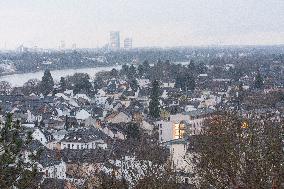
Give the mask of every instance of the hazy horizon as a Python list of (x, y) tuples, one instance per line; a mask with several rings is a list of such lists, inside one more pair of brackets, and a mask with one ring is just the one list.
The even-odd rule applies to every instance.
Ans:
[(30, 47), (37, 46), (43, 48), (57, 48), (61, 40), (65, 41), (66, 48), (70, 48), (74, 42), (78, 48), (90, 48), (101, 47), (109, 42), (109, 31), (120, 31), (121, 44), (126, 37), (133, 37), (133, 47), (161, 47), (219, 45), (275, 45), (284, 44), (284, 1), (278, 0), (265, 1), (263, 0), (239, 0), (232, 2), (228, 0), (181, 0), (169, 1), (171, 0), (107, 0), (86, 0), (82, 1), (76, 0), (51, 0), (47, 1), (41, 0), (37, 1), (27, 0), (5, 0), (0, 2), (0, 49), (13, 49), (22, 44)]

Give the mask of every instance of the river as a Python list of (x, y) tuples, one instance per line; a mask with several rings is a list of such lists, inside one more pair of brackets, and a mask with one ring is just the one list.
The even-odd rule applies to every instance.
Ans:
[[(51, 74), (53, 78), (55, 81), (59, 81), (61, 77), (65, 77), (69, 75), (73, 75), (76, 73), (85, 73), (89, 74), (89, 75), (92, 79), (96, 74), (97, 73), (101, 71), (109, 71), (114, 68), (119, 70), (122, 67), (119, 65), (116, 66), (102, 67), (82, 68), (78, 69), (69, 69), (55, 70), (51, 71)], [(23, 85), (24, 83), (31, 79), (37, 79), (41, 80), (44, 71), (38, 71), (40, 72), (26, 73), (21, 73), (8, 75), (2, 76), (0, 77), (0, 81), (8, 81), (14, 87), (24, 86)]]

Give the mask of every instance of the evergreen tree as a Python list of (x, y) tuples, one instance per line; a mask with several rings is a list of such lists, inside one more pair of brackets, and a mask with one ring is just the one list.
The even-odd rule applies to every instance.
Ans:
[(136, 79), (132, 79), (130, 82), (130, 87), (135, 93), (137, 91), (139, 87), (138, 83)]
[(88, 74), (78, 73), (73, 75), (74, 79), (73, 77), (74, 83), (74, 91), (73, 89), (74, 94), (77, 94), (81, 92), (89, 94), (91, 91), (92, 85), (89, 80), (90, 79)]
[(177, 88), (184, 89), (184, 85), (185, 81), (184, 83), (184, 77), (180, 75), (177, 75), (176, 79), (175, 80), (175, 88)]
[(260, 73), (258, 73), (255, 78), (254, 84), (255, 88), (260, 89), (263, 87), (263, 79)]
[(195, 88), (195, 79), (193, 75), (188, 75), (186, 78), (186, 90), (194, 90)]
[[(31, 137), (27, 136), (25, 141), (21, 138), (20, 133), (20, 124), (18, 120), (15, 124), (12, 121), (12, 114), (8, 112), (5, 123), (3, 127), (0, 131), (0, 188), (37, 188), (36, 178), (37, 172), (36, 167), (33, 165), (33, 161), (29, 164), (24, 163), (22, 153), (23, 146), (31, 141)], [(29, 185), (25, 185), (28, 187), (23, 187), (25, 183), (29, 183)]]
[(148, 78), (150, 70), (150, 66), (147, 60), (146, 59), (143, 63), (138, 66), (137, 71), (139, 73), (137, 73), (140, 78), (144, 76), (147, 78)]
[(160, 93), (159, 82), (156, 80), (154, 80), (152, 84), (152, 89), (150, 98), (151, 98), (149, 105), (149, 112), (150, 116), (154, 118), (158, 118), (160, 115), (160, 106), (159, 99)]
[(129, 67), (128, 74), (127, 75), (128, 79), (132, 79), (136, 78), (136, 67), (135, 69), (134, 65), (132, 65)]
[(151, 68), (149, 63), (146, 59), (142, 64), (144, 73), (147, 79), (149, 77), (149, 73)]
[(141, 65), (138, 65), (137, 72), (138, 75), (141, 79), (143, 77), (145, 73), (144, 70), (143, 65), (139, 64)]
[(234, 68), (230, 68), (229, 70), (231, 74), (231, 77), (235, 80), (233, 81), (237, 81), (236, 82), (240, 80), (240, 78), (244, 75), (242, 69), (238, 68), (232, 69)]
[(190, 60), (190, 64), (189, 62), (188, 67), (189, 72), (194, 73), (195, 73), (196, 69), (196, 68), (195, 64), (193, 60)]
[(122, 68), (120, 74), (123, 76), (127, 76), (129, 71), (129, 66), (125, 64), (121, 66), (123, 67)]
[(60, 85), (61, 91), (65, 91), (66, 89), (66, 81), (64, 77), (61, 77), (60, 80)]
[(139, 127), (136, 123), (130, 122), (132, 123), (127, 124), (126, 131), (128, 140), (129, 138), (136, 139), (136, 140), (140, 138), (140, 132)]
[(110, 76), (113, 78), (117, 78), (118, 76), (118, 72), (114, 67), (110, 72)]
[(184, 91), (190, 90), (194, 90), (195, 88), (195, 80), (193, 75), (191, 74), (185, 75), (179, 74), (176, 79), (175, 86), (177, 88), (179, 88)]
[(197, 75), (198, 74), (206, 73), (207, 69), (207, 68), (204, 63), (201, 63), (199, 64), (195, 67)]
[(50, 72), (50, 70), (45, 70), (43, 77), (42, 78), (41, 85), (40, 89), (41, 87), (41, 93), (42, 91), (43, 95), (47, 95), (52, 92), (54, 84), (54, 82)]
[(100, 77), (96, 77), (96, 79), (94, 81), (94, 88), (96, 91), (102, 88), (103, 88), (104, 84), (104, 82), (102, 78)]

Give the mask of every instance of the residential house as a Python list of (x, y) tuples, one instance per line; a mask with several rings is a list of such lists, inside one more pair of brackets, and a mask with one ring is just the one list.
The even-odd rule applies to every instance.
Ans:
[(84, 121), (88, 119), (90, 116), (91, 118), (91, 114), (87, 111), (83, 109), (76, 113), (76, 116), (75, 116), (78, 122), (78, 124), (84, 123)]
[(105, 143), (103, 139), (106, 137), (102, 132), (96, 129), (80, 129), (82, 130), (78, 130), (71, 132), (70, 132), (67, 134), (65, 136), (61, 141), (61, 149), (65, 149), (66, 148), (75, 150), (76, 149), (94, 149), (98, 147), (105, 149), (107, 148), (107, 144)]
[(123, 125), (117, 124), (102, 124), (101, 127), (102, 132), (103, 132), (111, 138), (117, 138), (122, 140), (126, 139), (126, 131), (125, 127), (121, 126)]
[(208, 108), (206, 109), (197, 109), (192, 111), (179, 113), (178, 114), (170, 115), (168, 119), (166, 120), (161, 120), (156, 122), (156, 124), (159, 129), (159, 141), (162, 142), (169, 141), (174, 139), (183, 138), (186, 132), (189, 135), (195, 134), (199, 134), (202, 132), (204, 120), (210, 117), (214, 112), (214, 110)]
[(126, 123), (131, 121), (132, 120), (132, 116), (127, 113), (123, 111), (119, 111), (121, 112), (115, 112), (106, 117), (106, 119), (104, 119), (108, 122), (113, 123), (122, 123), (122, 122)]

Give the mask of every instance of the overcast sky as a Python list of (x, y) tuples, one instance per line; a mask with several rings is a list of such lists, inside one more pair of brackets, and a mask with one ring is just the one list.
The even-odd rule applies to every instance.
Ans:
[(284, 44), (284, 0), (0, 0), (0, 47), (14, 48), (22, 44), (29, 46), (36, 46), (47, 48), (56, 48), (61, 40), (65, 41), (67, 47), (71, 47), (72, 43), (76, 43), (79, 48), (102, 46), (109, 42), (109, 31), (116, 30), (121, 31), (121, 39), (128, 37), (133, 37), (133, 45), (136, 47), (149, 46), (182, 46), (203, 45), (226, 44)]

